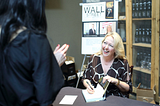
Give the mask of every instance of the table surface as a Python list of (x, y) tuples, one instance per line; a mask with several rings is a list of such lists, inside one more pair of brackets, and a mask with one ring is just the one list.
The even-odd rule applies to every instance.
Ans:
[(72, 106), (159, 106), (154, 104), (153, 104), (139, 101), (131, 99), (119, 97), (117, 96), (111, 96), (107, 97), (105, 101), (101, 101), (97, 102), (86, 103), (84, 98), (82, 94), (82, 89), (70, 87), (65, 87), (61, 89), (56, 98), (54, 102), (53, 101), (53, 106), (68, 106), (70, 105), (59, 104), (61, 100), (62, 100), (65, 95), (76, 95), (78, 96)]

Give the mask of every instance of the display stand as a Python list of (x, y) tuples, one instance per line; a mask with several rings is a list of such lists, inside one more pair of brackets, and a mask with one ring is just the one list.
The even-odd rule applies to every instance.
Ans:
[(80, 74), (79, 74), (76, 86), (77, 89), (79, 82), (83, 69), (83, 68), (86, 58), (87, 58), (91, 57), (86, 55), (88, 54), (85, 54), (83, 60), (80, 72)]

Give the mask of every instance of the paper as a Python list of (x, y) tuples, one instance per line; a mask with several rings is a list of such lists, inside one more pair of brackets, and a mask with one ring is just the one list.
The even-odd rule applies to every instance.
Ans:
[(93, 94), (89, 94), (87, 90), (88, 89), (82, 90), (82, 93), (86, 101), (87, 102), (91, 102), (100, 101), (105, 99), (104, 95), (108, 87), (109, 83), (106, 79), (105, 83), (103, 83), (103, 77), (101, 77), (98, 82), (97, 85), (96, 89), (95, 87), (94, 90), (95, 92)]
[(105, 99), (103, 96), (105, 90), (100, 86), (102, 85), (97, 84), (97, 87), (93, 90), (96, 91), (92, 94), (89, 94), (87, 90), (85, 89), (86, 90), (82, 90), (82, 93), (87, 103), (88, 102), (93, 102), (103, 100)]
[(72, 105), (73, 105), (73, 104), (77, 97), (77, 95), (65, 95), (62, 100), (61, 100), (59, 104)]
[(104, 97), (103, 96), (104, 90), (98, 83), (97, 86), (94, 90), (95, 92), (93, 94), (89, 94), (87, 90), (86, 89), (84, 90), (81, 91), (86, 93), (85, 94), (85, 95), (87, 99), (100, 98)]

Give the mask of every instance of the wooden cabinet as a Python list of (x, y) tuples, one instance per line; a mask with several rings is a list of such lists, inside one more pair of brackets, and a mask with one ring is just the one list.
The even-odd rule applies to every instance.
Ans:
[[(159, 61), (159, 23), (160, 7), (159, 9), (160, 4), (160, 0), (125, 0), (125, 6), (126, 14), (125, 12), (126, 18), (126, 43), (125, 41), (126, 49), (126, 55), (130, 65), (134, 65), (133, 78), (132, 77), (133, 84), (133, 88), (137, 87), (139, 83), (141, 83), (141, 87), (146, 88), (151, 88), (151, 90), (155, 84), (156, 86), (156, 98), (158, 102), (159, 92), (159, 66), (160, 62)], [(132, 90), (135, 92), (137, 92), (133, 90), (135, 89)]]

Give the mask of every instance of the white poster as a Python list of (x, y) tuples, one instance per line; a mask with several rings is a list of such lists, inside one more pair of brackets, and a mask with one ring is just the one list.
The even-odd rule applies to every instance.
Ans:
[(80, 4), (82, 5), (82, 40), (82, 44), (81, 48), (82, 50), (82, 54), (93, 54), (99, 51), (100, 51), (101, 47), (101, 43), (104, 37), (108, 32), (109, 31), (108, 28), (111, 31), (116, 32), (117, 30), (118, 12), (118, 2), (114, 0), (106, 0), (106, 2), (87, 3)]
[(105, 14), (106, 6), (106, 2), (101, 2), (97, 3), (86, 3), (82, 5), (82, 21), (91, 21), (104, 20), (105, 18), (105, 16), (106, 12)]
[(103, 37), (82, 37), (82, 54), (89, 54), (89, 55), (94, 53), (98, 53), (96, 52), (100, 51), (101, 47), (101, 42), (103, 39)]
[(85, 3), (81, 4), (82, 6), (82, 22), (89, 21), (113, 21), (118, 20), (118, 1), (112, 0), (106, 0), (106, 2), (102, 2), (90, 3)]

